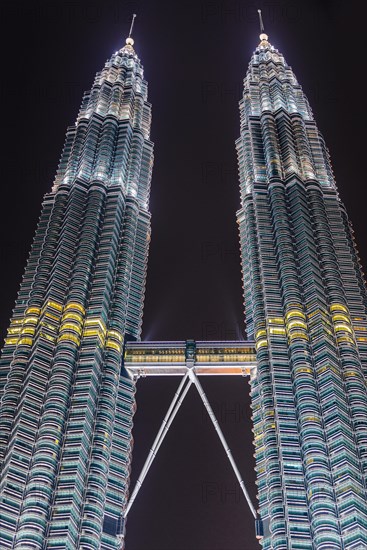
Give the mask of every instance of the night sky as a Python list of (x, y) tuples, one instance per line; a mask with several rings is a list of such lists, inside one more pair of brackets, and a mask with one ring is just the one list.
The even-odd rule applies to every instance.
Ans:
[[(66, 127), (75, 121), (84, 90), (90, 88), (96, 72), (102, 68), (106, 59), (124, 44), (133, 11), (138, 14), (134, 35), (136, 51), (143, 62), (153, 110), (152, 139), (156, 145), (151, 197), (152, 231), (143, 330), (144, 340), (244, 339), (244, 329), (239, 249), (235, 213), (239, 206), (237, 164), (234, 143), (239, 134), (238, 102), (249, 59), (259, 40), (256, 8), (262, 8), (265, 27), (271, 41), (286, 57), (307, 95), (330, 152), (340, 194), (352, 219), (363, 265), (367, 267), (366, 212), (366, 93), (364, 85), (365, 46), (360, 2), (236, 1), (207, 0), (179, 2), (118, 0), (67, 2), (34, 2), (25, 9), (10, 1), (1, 7), (2, 74), (1, 93), (1, 275), (0, 295), (1, 336), (3, 340), (37, 222), (43, 194), (50, 190), (64, 141)], [(160, 450), (129, 515), (125, 550), (251, 550), (259, 547), (254, 536), (253, 521), (221, 445), (194, 388), (190, 392)], [(235, 377), (202, 381), (254, 501), (255, 492), (248, 380)], [(140, 379), (137, 394), (138, 409), (135, 418), (132, 482), (133, 486), (176, 388), (178, 379)]]

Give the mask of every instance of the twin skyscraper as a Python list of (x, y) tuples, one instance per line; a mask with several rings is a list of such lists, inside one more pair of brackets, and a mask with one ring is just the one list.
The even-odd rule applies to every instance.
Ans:
[[(0, 548), (22, 550), (115, 550), (124, 548), (124, 512), (127, 505), (132, 448), (132, 421), (135, 409), (135, 378), (124, 362), (126, 342), (140, 340), (150, 232), (149, 194), (153, 162), (153, 145), (150, 139), (151, 111), (142, 67), (130, 35), (124, 47), (112, 55), (95, 79), (91, 90), (84, 95), (76, 123), (67, 130), (64, 148), (52, 190), (45, 195), (39, 223), (6, 338), (0, 362)], [(307, 100), (290, 67), (263, 31), (246, 73), (240, 108), (240, 137), (236, 143), (239, 165), (241, 205), (237, 215), (240, 237), (247, 334), (256, 357), (250, 373), (259, 511), (265, 529), (260, 543), (264, 549), (347, 550), (367, 548), (367, 291), (346, 211), (338, 195), (327, 150)], [(186, 355), (189, 366), (195, 369), (195, 361)]]

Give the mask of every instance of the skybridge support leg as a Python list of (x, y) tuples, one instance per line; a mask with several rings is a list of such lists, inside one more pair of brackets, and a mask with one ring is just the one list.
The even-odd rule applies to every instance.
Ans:
[[(130, 498), (124, 513), (124, 518), (126, 518), (133, 503), (137, 495), (157, 453), (183, 401), (192, 383), (192, 379), (189, 379), (189, 375), (187, 372), (183, 377), (171, 403), (166, 414), (143, 467)], [(184, 388), (185, 383), (186, 383), (186, 387)]]
[(190, 369), (189, 374), (190, 379), (195, 385), (212, 422), (222, 444), (228, 457), (230, 463), (238, 480), (244, 495), (252, 514), (257, 521), (257, 516), (256, 511), (251, 501), (243, 480), (240, 473), (234, 460), (230, 449), (227, 443), (219, 424), (211, 407), (204, 391), (194, 370), (195, 369)]
[(194, 365), (188, 365), (189, 369), (182, 379), (170, 405), (140, 474), (123, 515), (123, 519), (125, 520), (138, 493), (158, 451), (171, 425), (186, 396), (188, 391), (192, 384), (195, 385), (217, 433), (226, 453), (230, 463), (237, 478), (251, 512), (255, 520), (256, 538), (261, 540), (264, 535), (264, 529), (262, 520), (258, 516), (246, 489), (245, 484), (234, 460), (230, 449), (204, 391), (195, 372)]

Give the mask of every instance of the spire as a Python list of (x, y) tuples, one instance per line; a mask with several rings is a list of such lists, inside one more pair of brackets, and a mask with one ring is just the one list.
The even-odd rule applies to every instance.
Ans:
[(259, 37), (262, 42), (267, 42), (268, 40), (268, 36), (264, 31), (264, 27), (261, 10), (259, 8), (258, 11), (260, 27), (260, 35)]
[(133, 30), (135, 18), (136, 18), (136, 14), (133, 14), (132, 19), (132, 20), (128, 37), (126, 40), (126, 45), (131, 46), (135, 45), (134, 44), (134, 41), (132, 37), (131, 36)]

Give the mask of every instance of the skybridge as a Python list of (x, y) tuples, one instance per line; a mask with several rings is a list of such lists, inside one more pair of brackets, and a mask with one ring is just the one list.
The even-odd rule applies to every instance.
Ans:
[(252, 370), (256, 368), (256, 352), (254, 342), (248, 341), (203, 341), (188, 340), (184, 341), (125, 342), (123, 366), (132, 379), (137, 380), (141, 377), (154, 376), (176, 376), (181, 377), (180, 383), (166, 414), (143, 467), (124, 513), (123, 520), (126, 518), (148, 472), (169, 429), (191, 386), (195, 386), (212, 422), (252, 514), (254, 518), (257, 538), (261, 539), (263, 535), (263, 525), (252, 503), (238, 468), (216, 417), (199, 380), (199, 376), (249, 376)]
[(194, 368), (196, 375), (227, 375), (248, 376), (252, 369), (256, 367), (256, 354), (254, 341), (200, 341), (189, 340), (181, 341), (128, 342), (125, 344), (124, 366), (132, 378), (151, 376), (184, 376), (188, 370)]

